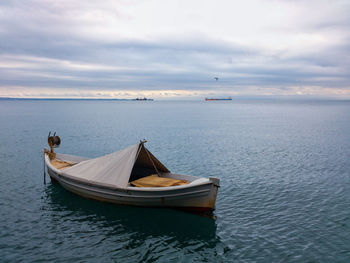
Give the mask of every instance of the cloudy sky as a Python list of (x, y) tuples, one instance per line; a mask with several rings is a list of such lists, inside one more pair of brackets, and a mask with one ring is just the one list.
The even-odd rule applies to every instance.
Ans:
[[(250, 0), (240, 1), (226, 0), (137, 0), (91, 0), (87, 1), (65, 0), (0, 0), (0, 97), (44, 97), (95, 98), (132, 98), (142, 96), (157, 98), (197, 98), (208, 96), (280, 96), (350, 98), (350, 0)], [(220, 77), (217, 82), (213, 77)]]

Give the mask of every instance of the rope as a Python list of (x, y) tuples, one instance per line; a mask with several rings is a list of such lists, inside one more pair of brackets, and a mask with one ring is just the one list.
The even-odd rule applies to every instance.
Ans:
[(45, 155), (45, 150), (44, 152), (44, 183), (46, 186), (46, 172), (45, 169), (46, 171), (45, 167), (46, 169)]
[(160, 174), (151, 157), (147, 149), (144, 147), (145, 150), (150, 160), (158, 175), (159, 177), (160, 175)]

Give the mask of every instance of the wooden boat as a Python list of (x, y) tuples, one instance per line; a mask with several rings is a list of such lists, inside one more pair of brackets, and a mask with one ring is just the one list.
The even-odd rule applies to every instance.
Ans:
[(194, 176), (171, 173), (145, 146), (144, 141), (127, 148), (101, 157), (92, 159), (71, 155), (55, 153), (51, 144), (51, 152), (45, 149), (45, 165), (52, 181), (57, 182), (67, 190), (83, 197), (118, 204), (137, 206), (158, 207), (167, 207), (198, 211), (203, 211), (214, 210), (220, 181), (218, 178), (212, 177), (208, 179)]

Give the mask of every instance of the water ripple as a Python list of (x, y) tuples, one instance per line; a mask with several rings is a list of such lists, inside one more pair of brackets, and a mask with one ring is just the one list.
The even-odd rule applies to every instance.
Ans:
[[(6, 262), (36, 261), (75, 262), (315, 262), (348, 262), (350, 258), (350, 210), (350, 114), (349, 103), (315, 103), (245, 103), (155, 102), (151, 104), (106, 102), (42, 101), (15, 101), (0, 103), (0, 121), (3, 125), (0, 131), (0, 218), (0, 250), (2, 260)], [(138, 208), (111, 205), (80, 198), (51, 183), (43, 186), (42, 149), (46, 144), (47, 130), (56, 129), (64, 140), (59, 151), (92, 157), (101, 155), (132, 144), (145, 137), (150, 140), (149, 148), (173, 171), (207, 177), (218, 176), (221, 182), (214, 219), (174, 210)], [(41, 109), (54, 106), (56, 111), (48, 112)], [(55, 123), (48, 123), (53, 118)]]

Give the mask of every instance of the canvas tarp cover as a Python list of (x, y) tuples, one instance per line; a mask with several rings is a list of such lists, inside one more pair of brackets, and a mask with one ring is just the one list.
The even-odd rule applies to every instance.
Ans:
[[(150, 167), (154, 164), (158, 170), (165, 172), (170, 172), (167, 168), (145, 148), (143, 144), (136, 144), (123, 150), (100, 157), (83, 161), (71, 167), (66, 169), (62, 172), (64, 176), (72, 177), (93, 183), (121, 188), (126, 188), (128, 184), (133, 167), (137, 164)], [(152, 160), (148, 159), (144, 156), (150, 156)]]

